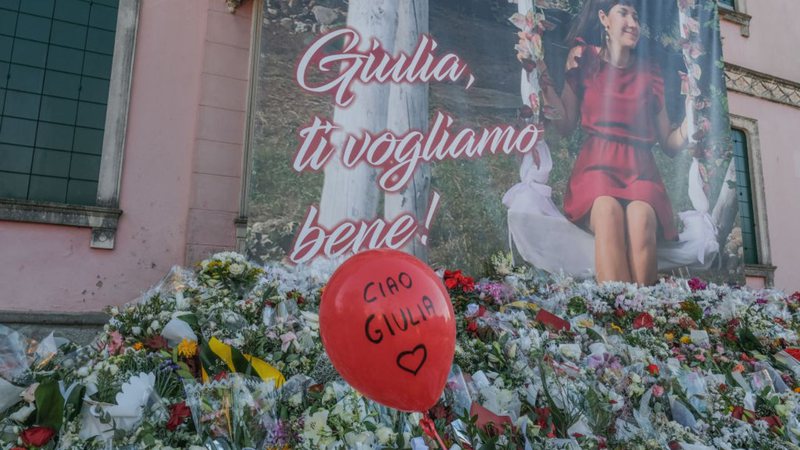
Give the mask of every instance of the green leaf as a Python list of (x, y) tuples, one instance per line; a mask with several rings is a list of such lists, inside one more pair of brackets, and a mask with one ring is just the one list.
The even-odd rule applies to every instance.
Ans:
[(79, 385), (72, 390), (65, 404), (65, 412), (64, 419), (68, 422), (76, 418), (79, 413), (80, 413), (86, 388), (85, 386)]
[(236, 372), (246, 375), (251, 375), (255, 374), (255, 371), (250, 363), (239, 350), (231, 346), (231, 360), (233, 363)]
[(42, 426), (46, 426), (59, 431), (62, 423), (64, 410), (64, 400), (60, 392), (57, 380), (50, 380), (42, 382), (35, 391), (36, 415), (36, 424)]
[(194, 379), (194, 377), (192, 373), (186, 370), (179, 370), (175, 372), (178, 376), (184, 379)]
[(199, 323), (198, 319), (195, 314), (185, 314), (177, 317), (177, 319), (183, 321), (189, 325), (193, 330), (195, 330), (199, 329)]
[(587, 335), (592, 339), (595, 341), (605, 342), (605, 340), (600, 333), (599, 333), (595, 330), (591, 328), (586, 328)]
[(211, 350), (208, 344), (204, 339), (200, 338), (200, 341), (198, 346), (199, 350), (198, 352), (201, 364), (203, 368), (206, 372), (209, 377), (213, 377), (216, 373), (212, 373), (214, 368), (217, 366), (220, 360), (216, 354)]

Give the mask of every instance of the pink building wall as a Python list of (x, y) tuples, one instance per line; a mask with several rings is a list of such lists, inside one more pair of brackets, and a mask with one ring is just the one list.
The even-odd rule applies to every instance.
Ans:
[[(234, 14), (229, 14), (223, 0), (145, 0), (141, 5), (120, 196), (121, 215), (114, 250), (90, 249), (90, 229), (55, 225), (0, 221), (0, 310), (12, 311), (67, 312), (98, 311), (108, 305), (118, 305), (136, 298), (160, 279), (172, 265), (188, 265), (213, 252), (234, 248), (241, 189), (243, 148), (249, 80), (253, 3), (248, 1)], [(800, 202), (796, 198), (800, 167), (800, 152), (794, 130), (800, 122), (800, 109), (736, 92), (729, 92), (731, 113), (758, 121), (772, 265), (776, 265), (775, 286), (791, 291), (800, 289), (800, 265), (793, 262), (800, 245), (795, 223), (800, 223)], [(800, 31), (792, 22), (800, 11), (797, 0), (770, 0), (768, 7), (750, 0), (750, 37), (741, 37), (739, 25), (722, 21), (723, 46), (728, 63), (796, 82), (800, 81), (800, 64), (792, 59), (794, 44), (800, 40)]]
[[(750, 148), (751, 152), (760, 151), (765, 199), (766, 219), (770, 245), (771, 264), (776, 266), (774, 286), (790, 292), (800, 290), (800, 266), (797, 262), (797, 255), (800, 250), (800, 234), (797, 229), (800, 222), (800, 201), (797, 194), (800, 189), (800, 149), (797, 132), (800, 121), (800, 102), (793, 106), (757, 97), (760, 93), (758, 86), (748, 94), (728, 88), (730, 114), (756, 120), (760, 145), (758, 149)], [(800, 60), (795, 57), (798, 53), (796, 46), (800, 38), (800, 29), (796, 24), (796, 18), (800, 12), (800, 3), (796, 0), (747, 0), (746, 11), (751, 16), (749, 37), (743, 36), (739, 25), (723, 19), (721, 26), (723, 41), (723, 52), (726, 62), (795, 84), (796, 98), (800, 100)]]
[(121, 215), (114, 250), (91, 249), (91, 229), (55, 225), (0, 221), (0, 310), (63, 312), (98, 311), (109, 305), (118, 305), (134, 299), (164, 276), (171, 266), (192, 263), (213, 250), (234, 248), (240, 189), (252, 19), (252, 2), (248, 2), (234, 14), (228, 13), (224, 0), (146, 0), (141, 3), (120, 194)]

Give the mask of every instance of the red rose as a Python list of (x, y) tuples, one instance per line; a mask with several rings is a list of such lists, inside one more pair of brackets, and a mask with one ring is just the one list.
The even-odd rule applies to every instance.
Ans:
[(170, 416), (166, 426), (167, 430), (173, 431), (184, 422), (185, 419), (191, 416), (191, 410), (186, 405), (183, 401), (169, 406), (170, 412)]
[(643, 312), (636, 317), (633, 322), (633, 328), (636, 329), (645, 328), (650, 329), (654, 328), (654, 321), (652, 316), (648, 312)]
[(446, 270), (444, 274), (444, 282), (447, 288), (451, 290), (458, 288), (465, 292), (470, 292), (474, 290), (474, 279), (470, 277), (463, 275), (461, 270), (451, 271)]
[(467, 331), (473, 334), (477, 335), (478, 326), (476, 322), (472, 321), (468, 321), (466, 329), (467, 329)]
[(445, 270), (444, 275), (444, 283), (448, 289), (455, 289), (458, 283), (457, 277), (460, 275), (461, 271), (459, 270), (452, 272), (448, 270)]
[(461, 288), (464, 292), (472, 292), (474, 289), (474, 279), (471, 277), (466, 276), (462, 276), (460, 280), (460, 284)]
[(20, 437), (25, 445), (30, 446), (41, 447), (51, 440), (55, 434), (55, 430), (48, 427), (34, 426), (23, 431), (20, 435)]
[(656, 376), (660, 375), (659, 374), (659, 367), (655, 364), (651, 364), (647, 366), (647, 370), (649, 371), (651, 375)]

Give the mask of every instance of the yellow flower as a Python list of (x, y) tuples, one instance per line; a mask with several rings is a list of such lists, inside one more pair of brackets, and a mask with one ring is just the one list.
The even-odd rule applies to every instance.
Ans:
[(690, 336), (686, 335), (685, 335), (680, 338), (680, 342), (683, 344), (690, 344), (692, 341)]
[(138, 351), (143, 349), (144, 347), (143, 343), (141, 342), (137, 342), (133, 345), (133, 349)]
[(672, 333), (665, 333), (664, 336), (665, 340), (670, 341), (672, 341), (674, 338), (674, 334)]
[(197, 352), (197, 343), (193, 340), (189, 340), (184, 338), (177, 346), (177, 351), (179, 355), (185, 357), (190, 358), (195, 356)]
[(797, 387), (793, 389), (794, 392), (799, 393), (800, 393), (800, 387)]
[(621, 327), (614, 323), (612, 323), (611, 326), (612, 330), (616, 331), (619, 333), (623, 333), (624, 331)]

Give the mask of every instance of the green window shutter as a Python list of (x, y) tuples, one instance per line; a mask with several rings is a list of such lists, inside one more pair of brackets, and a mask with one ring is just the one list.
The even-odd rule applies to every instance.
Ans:
[(88, 205), (95, 204), (102, 146), (119, 0), (0, 0), (0, 197)]
[(718, 0), (718, 4), (723, 7), (724, 7), (731, 9), (735, 9), (735, 0)]
[(750, 175), (750, 167), (748, 157), (747, 140), (744, 132), (737, 129), (732, 129), (732, 136), (734, 147), (734, 153), (733, 157), (735, 162), (737, 185), (737, 196), (744, 254), (744, 260), (745, 264), (759, 264), (759, 259), (757, 247), (756, 230), (755, 223), (756, 219), (754, 214), (752, 190)]

